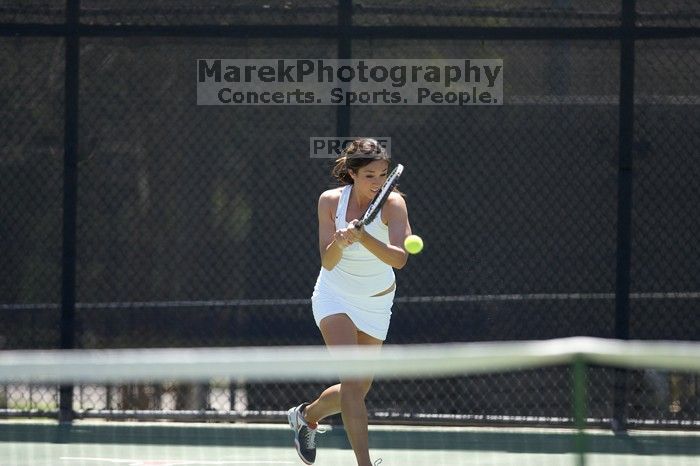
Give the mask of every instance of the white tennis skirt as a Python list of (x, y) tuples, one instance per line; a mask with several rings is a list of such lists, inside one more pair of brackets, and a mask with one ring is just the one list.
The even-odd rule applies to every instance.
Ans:
[(359, 330), (377, 339), (384, 341), (388, 333), (395, 290), (385, 295), (375, 297), (353, 296), (330, 290), (326, 287), (322, 286), (315, 289), (312, 298), (312, 305), (313, 313), (316, 323), (319, 327), (322, 319), (328, 316), (338, 314), (346, 314)]

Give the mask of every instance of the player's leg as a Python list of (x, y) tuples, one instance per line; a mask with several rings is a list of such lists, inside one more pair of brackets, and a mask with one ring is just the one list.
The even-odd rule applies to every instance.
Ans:
[(327, 417), (341, 412), (340, 403), (340, 390), (341, 386), (339, 383), (325, 389), (319, 396), (318, 398), (306, 406), (304, 412), (304, 417), (306, 421), (312, 424), (318, 422)]
[[(352, 320), (345, 314), (334, 314), (326, 317), (322, 319), (319, 326), (325, 342), (328, 347), (344, 345), (358, 345), (358, 332)], [(316, 422), (324, 418), (341, 412), (341, 384), (336, 384), (326, 389), (319, 397), (319, 398), (307, 406), (304, 414), (307, 421)]]
[[(328, 402), (322, 401), (321, 406), (325, 406), (330, 410), (338, 410), (338, 402), (346, 432), (356, 457), (359, 466), (371, 466), (368, 448), (368, 437), (367, 414), (364, 400), (372, 382), (371, 378), (357, 379), (342, 378), (339, 390), (332, 390), (328, 395)], [(320, 324), (321, 332), (328, 347), (344, 345), (372, 345), (378, 348), (383, 342), (357, 330), (351, 319), (346, 314), (339, 314), (324, 318)]]
[[(364, 399), (372, 383), (371, 377), (359, 380), (345, 380), (324, 390), (318, 399), (289, 410), (290, 424), (295, 431), (295, 441), (299, 455), (306, 464), (314, 464), (316, 451), (315, 436), (318, 421), (333, 414), (342, 413), (345, 429), (358, 461), (358, 465), (370, 464), (368, 449), (367, 415)], [(319, 322), (326, 346), (331, 347), (349, 345), (370, 345), (379, 348), (383, 342), (358, 330), (350, 318), (345, 313), (326, 317)]]
[[(357, 330), (348, 317), (344, 314), (340, 314), (342, 317), (339, 324), (328, 322), (329, 325), (325, 325), (323, 321), (321, 322), (322, 328), (326, 326), (326, 331), (322, 330), (326, 344), (329, 346), (333, 345), (352, 344), (381, 346), (382, 341), (372, 337), (363, 332)], [(307, 406), (304, 411), (304, 417), (307, 422), (316, 423), (327, 417), (341, 412), (341, 393), (340, 395), (341, 384), (336, 384), (325, 389), (318, 398)], [(347, 320), (356, 334), (354, 339), (350, 338), (348, 343), (334, 343), (332, 342), (346, 341), (347, 333), (343, 328), (348, 324)], [(369, 390), (372, 382), (372, 378), (363, 380), (362, 389), (363, 400)], [(330, 316), (325, 319), (327, 319), (335, 316)]]
[[(305, 463), (310, 465), (315, 462), (316, 454), (316, 437), (318, 425), (318, 420), (341, 411), (341, 385), (337, 384), (325, 390), (318, 399), (310, 403), (304, 403), (288, 411), (288, 417), (290, 425), (295, 433), (294, 439), (298, 454)], [(327, 345), (357, 345), (357, 330), (346, 314), (328, 316), (321, 320), (320, 327)]]

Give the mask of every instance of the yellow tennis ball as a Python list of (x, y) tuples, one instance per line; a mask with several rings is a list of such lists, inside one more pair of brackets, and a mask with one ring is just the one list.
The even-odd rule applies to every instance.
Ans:
[(404, 242), (404, 246), (405, 250), (411, 254), (416, 254), (421, 252), (423, 248), (423, 241), (421, 237), (417, 235), (410, 235), (405, 238)]

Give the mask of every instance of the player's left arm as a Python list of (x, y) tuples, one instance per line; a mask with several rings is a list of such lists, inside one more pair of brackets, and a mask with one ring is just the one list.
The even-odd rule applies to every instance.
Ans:
[(382, 219), (374, 220), (385, 221), (388, 227), (389, 233), (389, 245), (378, 240), (367, 233), (363, 232), (360, 240), (361, 244), (378, 258), (387, 264), (397, 269), (401, 269), (407, 262), (408, 255), (403, 246), (404, 239), (411, 234), (411, 230), (408, 218), (407, 209), (405, 201), (400, 194), (393, 192), (387, 200), (382, 209)]

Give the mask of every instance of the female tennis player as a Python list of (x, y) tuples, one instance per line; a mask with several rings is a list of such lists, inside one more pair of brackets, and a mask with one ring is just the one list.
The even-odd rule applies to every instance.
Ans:
[[(343, 186), (321, 193), (318, 204), (319, 243), (322, 266), (312, 296), (313, 315), (327, 346), (348, 345), (369, 345), (379, 349), (387, 335), (396, 286), (393, 268), (400, 269), (407, 263), (407, 253), (403, 247), (404, 239), (411, 233), (405, 200), (397, 191), (392, 191), (375, 219), (360, 228), (355, 227), (386, 180), (390, 163), (388, 153), (373, 139), (362, 138), (351, 143), (336, 161), (332, 174)], [(289, 422), (294, 432), (297, 451), (302, 460), (309, 465), (315, 462), (317, 423), (322, 419), (340, 412), (347, 435), (356, 457), (358, 466), (371, 466), (368, 445), (368, 423), (365, 398), (372, 382), (371, 378), (362, 380), (341, 378), (341, 382), (328, 388), (314, 401), (302, 404), (288, 411)]]

